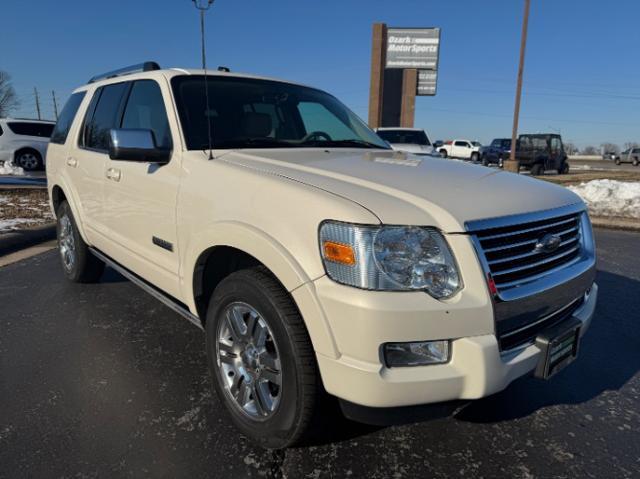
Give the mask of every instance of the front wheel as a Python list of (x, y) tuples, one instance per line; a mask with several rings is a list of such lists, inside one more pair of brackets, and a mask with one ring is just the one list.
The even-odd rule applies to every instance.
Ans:
[(634, 158), (633, 163), (632, 161), (633, 166), (638, 166), (640, 163), (640, 162), (638, 158)]
[(479, 154), (475, 152), (473, 153), (472, 153), (470, 158), (472, 162), (477, 162), (479, 158)]
[(71, 282), (86, 283), (98, 282), (104, 270), (105, 264), (93, 255), (79, 233), (76, 223), (68, 203), (65, 200), (59, 207), (57, 211), (57, 230), (58, 246), (64, 273)]
[(558, 173), (561, 174), (568, 174), (570, 169), (568, 162), (564, 161), (562, 164), (558, 169)]
[(538, 176), (543, 174), (544, 172), (544, 168), (542, 164), (534, 164), (530, 171), (532, 176)]
[(616, 159), (615, 162), (616, 165), (620, 165), (621, 163), (620, 159)]
[(232, 273), (217, 286), (212, 296), (206, 319), (207, 356), (216, 393), (228, 411), (236, 427), (244, 434), (266, 448), (285, 448), (301, 441), (312, 432), (312, 420), (315, 416), (320, 392), (319, 377), (309, 336), (301, 316), (287, 292), (265, 268), (257, 267)]
[(446, 150), (442, 149), (439, 152), (441, 157), (443, 158), (447, 158), (448, 154)]

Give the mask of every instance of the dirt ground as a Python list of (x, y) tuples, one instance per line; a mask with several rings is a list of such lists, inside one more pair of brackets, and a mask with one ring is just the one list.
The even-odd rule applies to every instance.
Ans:
[(49, 207), (48, 198), (46, 189), (21, 189), (0, 189), (0, 234), (10, 231), (45, 224), (53, 221), (53, 216)]
[(548, 174), (538, 177), (538, 178), (566, 186), (569, 185), (573, 185), (599, 179), (611, 179), (611, 180), (640, 182), (640, 169), (636, 171), (596, 170), (578, 170), (565, 175)]

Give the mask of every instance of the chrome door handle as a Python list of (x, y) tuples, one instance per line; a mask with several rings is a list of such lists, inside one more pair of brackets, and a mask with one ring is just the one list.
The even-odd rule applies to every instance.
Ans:
[(106, 176), (107, 178), (117, 182), (120, 181), (121, 177), (121, 172), (119, 169), (113, 168), (109, 168), (106, 172)]
[(66, 164), (71, 167), (77, 167), (77, 159), (76, 159), (72, 157), (68, 157), (66, 161)]

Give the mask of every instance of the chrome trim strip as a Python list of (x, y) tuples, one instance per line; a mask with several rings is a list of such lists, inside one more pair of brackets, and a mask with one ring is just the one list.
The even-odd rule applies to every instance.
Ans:
[[(497, 272), (493, 272), (492, 274), (494, 278), (505, 275), (521, 271), (525, 271), (554, 261), (575, 252), (579, 249), (579, 246), (575, 246), (575, 247), (556, 255), (546, 258), (542, 260), (531, 263), (518, 267), (511, 268)], [(520, 282), (528, 280), (530, 278), (523, 278)], [(496, 280), (496, 284), (498, 287), (498, 283)]]
[[(553, 223), (546, 223), (542, 225), (530, 228), (518, 230), (511, 232), (498, 234), (489, 236), (484, 236), (478, 238), (482, 241), (484, 241), (518, 235), (532, 232), (547, 228), (553, 227), (574, 221), (576, 220), (576, 217), (571, 217), (571, 218), (561, 221)], [(540, 220), (532, 220), (531, 223), (535, 222)]]
[(174, 311), (202, 330), (204, 330), (203, 325), (200, 319), (189, 311), (186, 307), (177, 302), (168, 295), (155, 287), (104, 254), (94, 248), (89, 248), (92, 254), (148, 293)]
[[(499, 259), (488, 261), (488, 265), (493, 265), (507, 262), (525, 258), (541, 254), (540, 250), (535, 250), (528, 253), (524, 253), (517, 255), (505, 257)], [(558, 245), (558, 248), (579, 240), (579, 237), (575, 236), (570, 239), (566, 240)]]

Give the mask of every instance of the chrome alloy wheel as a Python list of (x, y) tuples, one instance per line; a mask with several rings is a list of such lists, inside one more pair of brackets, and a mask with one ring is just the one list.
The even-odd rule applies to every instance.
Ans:
[(66, 270), (70, 271), (75, 264), (76, 258), (76, 254), (75, 241), (73, 233), (73, 229), (71, 221), (68, 215), (66, 214), (60, 217), (59, 238), (59, 249), (63, 265)]
[(271, 330), (261, 314), (251, 306), (242, 302), (234, 302), (227, 306), (223, 312), (223, 318), (218, 327), (216, 353), (219, 372), (226, 392), (241, 412), (253, 420), (265, 420), (275, 413), (280, 401), (282, 384), (282, 374), (278, 349)]
[(39, 163), (38, 159), (34, 153), (28, 152), (20, 154), (16, 161), (19, 166), (23, 168), (28, 170), (32, 170), (36, 168)]

